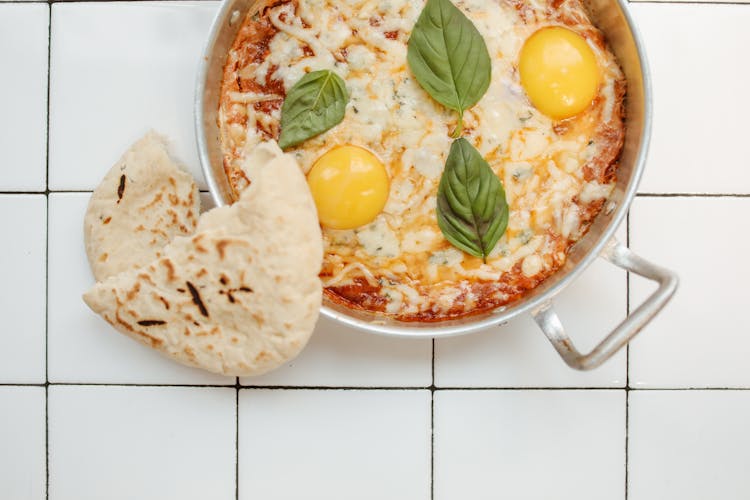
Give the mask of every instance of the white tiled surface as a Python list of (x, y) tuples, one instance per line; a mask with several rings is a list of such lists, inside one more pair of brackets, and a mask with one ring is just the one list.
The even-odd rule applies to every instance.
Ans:
[(432, 340), (406, 340), (374, 336), (350, 329), (325, 318), (321, 318), (308, 345), (302, 353), (285, 367), (260, 377), (240, 379), (243, 385), (328, 386), (350, 387), (354, 386), (385, 387), (428, 387), (432, 382)]
[(229, 500), (235, 498), (235, 391), (227, 388), (123, 387), (82, 387), (58, 386), (49, 389), (49, 499), (54, 500), (133, 500), (161, 500), (165, 499), (196, 500)]
[(426, 390), (417, 391), (339, 390), (253, 390), (240, 391), (239, 446), (239, 500), (263, 499), (286, 500), (306, 499), (335, 500), (370, 500), (393, 499), (426, 500), (430, 498), (430, 392)]
[[(217, 2), (52, 2), (49, 159), (46, 155), (47, 3), (0, 3), (0, 125), (0, 277), (4, 285), (0, 301), (0, 498), (10, 500), (49, 498), (53, 500), (117, 498), (201, 499), (366, 498), (457, 500), (491, 498), (683, 500), (750, 498), (747, 464), (750, 374), (746, 284), (750, 279), (749, 198), (723, 194), (750, 194), (744, 116), (749, 111), (747, 54), (750, 5), (639, 2), (630, 7), (645, 38), (654, 79), (655, 117), (651, 154), (639, 197), (619, 238), (643, 255), (678, 271), (683, 281), (675, 299), (629, 349), (593, 373), (577, 373), (565, 367), (528, 316), (493, 331), (433, 343), (370, 337), (323, 320), (305, 352), (286, 367), (263, 377), (238, 382), (267, 389), (237, 389), (235, 378), (216, 377), (171, 363), (115, 332), (86, 308), (79, 296), (92, 282), (82, 245), (82, 220), (89, 191), (131, 141), (151, 126), (171, 136), (175, 153), (199, 177), (192, 124), (192, 92), (197, 58)], [(554, 302), (565, 325), (581, 349), (589, 348), (612, 327), (654, 287), (599, 261)], [(29, 75), (18, 79), (19, 64)]]
[(0, 387), (0, 495), (3, 499), (14, 500), (41, 500), (45, 498), (46, 487), (45, 454), (45, 389), (40, 387)]
[(750, 481), (747, 476), (750, 462), (750, 434), (747, 429), (750, 418), (750, 391), (725, 391), (648, 391), (632, 392), (630, 396), (629, 469), (629, 498), (633, 500), (661, 500), (665, 499), (698, 500), (710, 499), (743, 500), (750, 498)]
[[(631, 347), (630, 384), (635, 387), (750, 387), (750, 326), (747, 317), (750, 294), (744, 285), (750, 281), (750, 241), (749, 226), (743, 220), (750, 211), (750, 198), (641, 198), (636, 200), (631, 211), (631, 248), (681, 272), (682, 285), (667, 314), (657, 317), (648, 328), (647, 333), (634, 341)], [(639, 302), (652, 290), (645, 283), (633, 280), (630, 287), (633, 300)]]
[(0, 4), (0, 60), (2, 64), (2, 76), (0, 80), (0, 165), (0, 190), (19, 191), (44, 191), (46, 183), (46, 153), (47, 84), (49, 6), (45, 4)]
[(434, 422), (435, 436), (434, 453), (435, 500), (471, 499), (476, 500), (507, 498), (573, 500), (615, 500), (624, 498), (625, 466), (625, 395), (623, 391), (582, 390), (574, 391), (547, 390), (527, 391), (441, 391), (435, 395)]
[(52, 7), (52, 29), (50, 113), (50, 188), (70, 190), (92, 189), (124, 150), (151, 127), (172, 138), (175, 156), (182, 161), (205, 188), (197, 159), (193, 123), (193, 93), (196, 67), (218, 2), (111, 2), (55, 3)]
[(739, 48), (750, 46), (750, 8), (746, 5), (719, 5), (637, 4), (632, 6), (632, 12), (645, 41), (654, 83), (654, 118), (649, 165), (640, 188), (641, 193), (750, 193), (750, 164), (746, 152), (747, 117), (750, 113), (750, 100), (746, 92), (750, 85), (750, 65), (739, 62), (746, 60)]
[(45, 298), (46, 200), (43, 195), (0, 195), (0, 231), (5, 240), (0, 266), (0, 276), (5, 285), (0, 288), (0, 315), (3, 319), (3, 325), (0, 329), (0, 383), (43, 383), (45, 379)]

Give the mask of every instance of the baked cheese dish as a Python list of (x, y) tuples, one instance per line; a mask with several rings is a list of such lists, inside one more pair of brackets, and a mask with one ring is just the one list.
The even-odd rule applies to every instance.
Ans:
[[(440, 321), (484, 312), (516, 301), (563, 265), (570, 247), (582, 237), (612, 191), (624, 135), (623, 106), (626, 83), (617, 62), (579, 0), (458, 0), (454, 2), (482, 35), (491, 59), (491, 82), (481, 100), (463, 114), (463, 135), (481, 154), (502, 183), (509, 208), (508, 228), (485, 260), (452, 247), (441, 232), (436, 219), (436, 193), (457, 124), (456, 113), (440, 105), (418, 84), (407, 63), (407, 43), (425, 2), (420, 0), (294, 0), (264, 2), (245, 19), (225, 62), (219, 116), (225, 171), (237, 197), (249, 184), (242, 162), (259, 143), (279, 139), (282, 104), (289, 89), (309, 72), (329, 69), (344, 80), (349, 96), (343, 120), (336, 126), (289, 149), (306, 175), (318, 161), (328, 161), (329, 156), (361, 155), (366, 162), (381, 162), (387, 173), (385, 206), (372, 221), (352, 229), (323, 228), (325, 255), (321, 277), (328, 300), (406, 321)], [(562, 118), (545, 106), (546, 93), (531, 99), (533, 78), (544, 78), (544, 60), (529, 64), (525, 51), (541, 50), (569, 31), (590, 49), (594, 95), (574, 116)]]

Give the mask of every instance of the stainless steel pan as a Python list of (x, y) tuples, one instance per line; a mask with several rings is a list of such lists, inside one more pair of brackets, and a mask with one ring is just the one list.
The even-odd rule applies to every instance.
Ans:
[[(675, 274), (636, 255), (614, 237), (615, 230), (622, 222), (635, 195), (645, 164), (651, 128), (651, 85), (642, 45), (623, 0), (590, 0), (587, 7), (594, 23), (602, 30), (625, 73), (628, 83), (626, 102), (626, 135), (615, 189), (586, 235), (572, 247), (566, 264), (518, 302), (479, 316), (438, 323), (399, 322), (361, 311), (357, 311), (326, 301), (321, 308), (322, 314), (348, 325), (373, 333), (405, 337), (443, 337), (474, 332), (504, 323), (522, 314), (530, 314), (569, 366), (581, 370), (587, 370), (597, 367), (630, 341), (665, 305), (676, 291), (678, 280)], [(658, 283), (658, 289), (640, 305), (590, 352), (584, 355), (578, 351), (565, 331), (552, 306), (554, 297), (570, 284), (597, 258), (603, 258), (617, 266)], [(219, 206), (233, 202), (231, 191), (224, 173), (217, 121), (217, 113), (222, 71), (227, 51), (249, 9), (258, 9), (262, 3), (258, 0), (224, 0), (212, 27), (198, 71), (195, 99), (196, 134), (203, 171), (215, 202)]]

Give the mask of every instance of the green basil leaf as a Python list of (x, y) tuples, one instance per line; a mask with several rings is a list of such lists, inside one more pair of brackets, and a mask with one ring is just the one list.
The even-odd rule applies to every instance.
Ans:
[(470, 254), (485, 260), (505, 231), (508, 223), (509, 209), (502, 184), (480, 153), (465, 138), (459, 138), (452, 143), (438, 189), (437, 198), (437, 219), (439, 227), (448, 241), (456, 247)]
[(345, 108), (349, 98), (344, 81), (337, 75), (329, 70), (322, 70), (309, 73), (304, 76), (288, 91), (281, 110), (281, 131), (279, 141), (279, 146), (284, 149), (297, 145), (306, 140), (328, 130), (342, 121), (345, 113)]
[(463, 112), (477, 103), (487, 90), (491, 77), (491, 62), (485, 42), (473, 23), (449, 0), (428, 0), (417, 21), (408, 41), (407, 62), (418, 83), (438, 102), (459, 113), (459, 135), (462, 124)]

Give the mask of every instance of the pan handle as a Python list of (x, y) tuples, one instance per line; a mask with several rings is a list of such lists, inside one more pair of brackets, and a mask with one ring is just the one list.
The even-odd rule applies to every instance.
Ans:
[(570, 338), (565, 332), (561, 322), (549, 301), (545, 303), (531, 313), (534, 319), (566, 363), (572, 368), (580, 370), (590, 370), (599, 366), (624, 346), (664, 307), (674, 294), (678, 285), (678, 278), (675, 273), (652, 263), (640, 257), (613, 238), (602, 251), (601, 256), (617, 266), (659, 283), (658, 289), (627, 317), (603, 340), (589, 354), (581, 354), (574, 346)]

